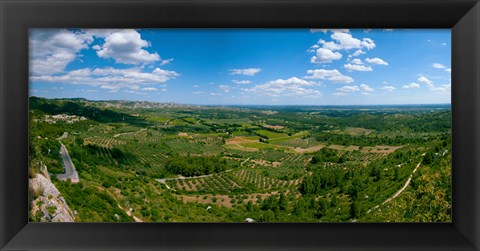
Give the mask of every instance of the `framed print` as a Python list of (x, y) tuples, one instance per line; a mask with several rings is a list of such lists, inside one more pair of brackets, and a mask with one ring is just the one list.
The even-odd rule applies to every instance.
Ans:
[(446, 2), (442, 1), (337, 1), (141, 1), (1, 1), (1, 184), (1, 250), (84, 250), (267, 249), (413, 249), (478, 250), (478, 212), (479, 58), (480, 6), (477, 1)]

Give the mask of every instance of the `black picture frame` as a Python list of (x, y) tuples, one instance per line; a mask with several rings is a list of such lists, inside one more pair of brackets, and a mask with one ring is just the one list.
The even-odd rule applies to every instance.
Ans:
[[(0, 250), (278, 250), (426, 250), (480, 250), (480, 182), (479, 178), (480, 138), (480, 3), (476, 0), (336, 0), (195, 0), (123, 0), (118, 1), (70, 0), (0, 0), (1, 43), (0, 80)], [(431, 28), (452, 28), (452, 90), (453, 142), (452, 151), (453, 223), (396, 224), (384, 223), (377, 224), (355, 223), (332, 224), (298, 223), (266, 223), (262, 224), (216, 223), (28, 223), (27, 183), (28, 175), (28, 28), (191, 28), (198, 27), (221, 28)]]

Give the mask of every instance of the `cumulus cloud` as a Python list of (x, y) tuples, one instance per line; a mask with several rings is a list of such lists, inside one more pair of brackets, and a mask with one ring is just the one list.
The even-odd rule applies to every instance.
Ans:
[(279, 79), (267, 82), (263, 84), (257, 85), (252, 88), (241, 89), (246, 92), (251, 92), (257, 95), (262, 96), (269, 96), (273, 97), (288, 96), (314, 97), (321, 95), (321, 91), (311, 88), (311, 87), (319, 85), (318, 83), (313, 81), (309, 81), (295, 77), (292, 77), (288, 79)]
[(93, 69), (85, 68), (71, 71), (62, 75), (54, 75), (32, 76), (31, 81), (38, 81), (60, 83), (82, 85), (99, 86), (104, 89), (113, 89), (128, 88), (136, 90), (140, 89), (140, 85), (146, 85), (163, 84), (167, 81), (180, 75), (174, 71), (170, 71), (157, 68), (150, 72), (144, 72), (139, 68), (117, 69), (109, 67), (107, 68), (101, 68)]
[(360, 87), (363, 91), (370, 92), (374, 91), (374, 89), (369, 86), (365, 84), (361, 84)]
[(372, 67), (363, 65), (353, 64), (347, 63), (349, 64), (345, 64), (344, 67), (346, 69), (349, 71), (371, 71), (373, 70)]
[(372, 39), (368, 38), (364, 38), (363, 40), (362, 38), (362, 42), (361, 45), (369, 50), (373, 49), (376, 45)]
[(409, 89), (416, 89), (420, 87), (420, 85), (416, 83), (413, 82), (409, 84), (403, 86), (402, 88)]
[(357, 50), (352, 54), (347, 57), (355, 57), (359, 56), (363, 54), (365, 54), (367, 53), (362, 50), (361, 49)]
[(424, 76), (420, 76), (418, 79), (419, 82), (426, 84), (428, 88), (430, 88), (434, 86), (433, 81), (430, 80)]
[(354, 82), (353, 78), (346, 76), (342, 74), (337, 70), (336, 69), (332, 70), (322, 69), (317, 69), (313, 70), (308, 70), (307, 73), (312, 75), (308, 76), (305, 76), (306, 79), (313, 79), (328, 80), (330, 81), (344, 84), (348, 84)]
[(341, 50), (358, 49), (365, 48), (369, 50), (374, 48), (375, 44), (373, 40), (369, 38), (364, 38), (361, 40), (353, 37), (350, 33), (339, 32), (335, 32), (331, 35), (332, 41), (328, 42), (324, 40), (320, 40), (318, 44), (322, 44), (324, 48), (332, 50)]
[(92, 36), (84, 32), (78, 31), (74, 31), (63, 29), (34, 29), (29, 32), (30, 75), (47, 75), (60, 73), (64, 72), (66, 66), (77, 58), (77, 53), (83, 49), (88, 48), (88, 45), (93, 42)]
[[(332, 61), (341, 59), (343, 55), (339, 51), (343, 50), (347, 50), (356, 49), (354, 53), (348, 56), (349, 58), (358, 56), (365, 53), (362, 49), (370, 50), (376, 47), (375, 43), (372, 39), (368, 38), (359, 39), (354, 37), (346, 30), (336, 30), (320, 29), (316, 29), (315, 32), (325, 32), (331, 31), (332, 33), (330, 37), (332, 41), (328, 41), (321, 39), (314, 46), (310, 47), (309, 52), (315, 52), (315, 55), (311, 58), (310, 62), (319, 64), (328, 63), (332, 62)], [(357, 67), (356, 68), (361, 70), (365, 70), (367, 68)]]
[(112, 58), (114, 59), (116, 63), (131, 64), (143, 64), (155, 62), (160, 60), (160, 56), (156, 53), (150, 53), (144, 49), (150, 46), (149, 42), (142, 39), (140, 34), (136, 30), (130, 29), (126, 29), (124, 30), (119, 30), (111, 33), (105, 37), (105, 42), (97, 52), (98, 56), (105, 59)]
[(311, 63), (317, 63), (319, 64), (332, 62), (334, 60), (338, 60), (342, 58), (342, 54), (338, 52), (333, 52), (332, 50), (324, 48), (318, 48), (316, 51), (316, 55), (311, 58)]
[(263, 69), (259, 68), (246, 68), (244, 69), (231, 69), (230, 72), (231, 75), (240, 75), (253, 76), (260, 72)]
[(372, 64), (384, 65), (388, 65), (389, 64), (385, 61), (379, 58), (366, 58), (365, 61)]
[(356, 59), (351, 60), (351, 63), (359, 65), (362, 65), (364, 63), (360, 60), (362, 59), (354, 58)]
[(357, 86), (354, 85), (350, 86), (344, 86), (340, 88), (337, 88), (337, 90), (344, 92), (353, 92), (358, 91), (361, 89)]
[(232, 80), (233, 83), (238, 84), (249, 84), (252, 82), (248, 80)]
[(380, 89), (388, 91), (392, 91), (396, 90), (396, 88), (392, 86), (385, 86)]

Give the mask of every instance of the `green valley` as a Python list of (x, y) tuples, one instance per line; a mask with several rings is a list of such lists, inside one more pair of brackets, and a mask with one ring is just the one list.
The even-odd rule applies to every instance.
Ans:
[[(92, 101), (85, 99), (51, 99), (30, 97), (29, 173), (32, 178), (45, 166), (51, 179), (75, 215), (75, 222), (334, 222), (451, 222), (451, 105), (343, 106), (214, 106), (126, 101)], [(65, 159), (60, 153), (62, 143), (67, 150), (78, 176), (78, 181), (57, 179), (57, 175), (64, 173)], [(41, 221), (32, 210), (30, 221)], [(36, 195), (31, 193), (30, 200), (34, 200)]]

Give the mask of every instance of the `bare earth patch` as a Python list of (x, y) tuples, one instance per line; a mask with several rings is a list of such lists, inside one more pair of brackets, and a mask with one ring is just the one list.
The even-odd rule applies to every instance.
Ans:
[(345, 133), (346, 132), (351, 135), (359, 135), (363, 134), (367, 135), (371, 133), (373, 131), (368, 129), (363, 128), (353, 127), (349, 127), (345, 129)]
[(336, 150), (344, 150), (345, 148), (345, 146), (341, 145), (332, 145), (328, 146), (328, 148)]
[(355, 151), (355, 150), (357, 151), (361, 148), (358, 146), (351, 145), (347, 147), (343, 150), (348, 151)]
[(325, 147), (325, 145), (321, 144), (313, 146), (306, 148), (300, 148), (298, 147), (293, 150), (297, 153), (309, 153), (317, 151)]
[(262, 127), (267, 128), (278, 130), (283, 129), (284, 129), (284, 126), (274, 125), (266, 125)]

